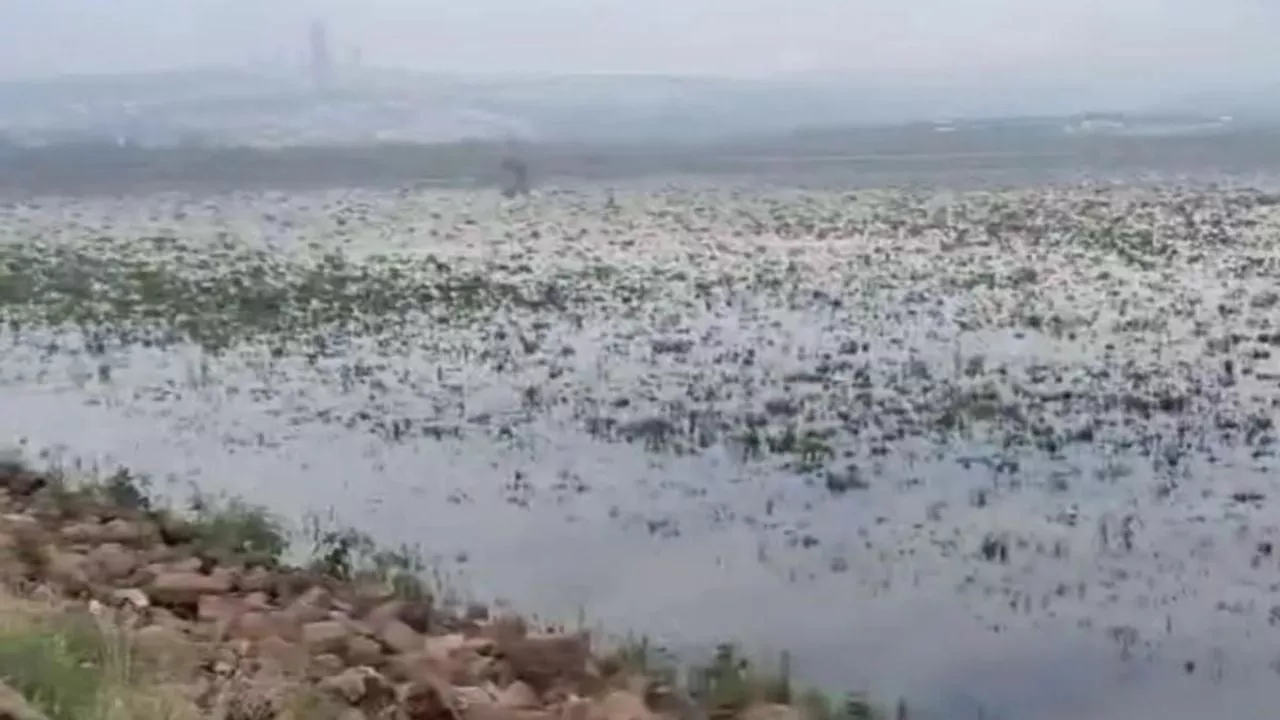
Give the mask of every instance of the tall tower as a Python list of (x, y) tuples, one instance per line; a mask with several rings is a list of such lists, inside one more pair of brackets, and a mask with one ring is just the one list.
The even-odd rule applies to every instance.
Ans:
[(329, 89), (332, 79), (332, 59), (330, 53), (327, 27), (323, 20), (316, 20), (311, 23), (309, 38), (310, 52), (310, 68), (314, 88), (320, 92)]

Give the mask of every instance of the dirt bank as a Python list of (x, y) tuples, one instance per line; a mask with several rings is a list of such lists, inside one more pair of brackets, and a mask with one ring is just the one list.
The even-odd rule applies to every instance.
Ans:
[(786, 681), (762, 681), (736, 659), (696, 692), (659, 675), (633, 647), (605, 654), (593, 651), (588, 633), (545, 627), (477, 605), (458, 610), (440, 608), (422, 585), (393, 574), (351, 572), (340, 558), (328, 557), (308, 568), (281, 565), (279, 543), (264, 543), (244, 532), (244, 505), (236, 521), (205, 515), (194, 519), (155, 508), (126, 478), (73, 487), (60, 477), (13, 466), (0, 470), (0, 581), (0, 718), (28, 720), (99, 717), (213, 717), (238, 720), (278, 718), (402, 718), (406, 720), (646, 720), (711, 717), (759, 720), (798, 720), (828, 713), (816, 705), (790, 705)]

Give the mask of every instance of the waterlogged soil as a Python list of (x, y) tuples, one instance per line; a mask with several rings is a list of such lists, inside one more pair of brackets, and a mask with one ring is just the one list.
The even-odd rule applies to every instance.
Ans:
[(462, 597), (506, 599), (524, 611), (650, 634), (679, 653), (730, 638), (763, 657), (786, 648), (802, 679), (933, 708), (942, 717), (1029, 718), (1268, 717), (1275, 704), (1280, 571), (1275, 420), (1280, 384), (1280, 215), (1276, 198), (1253, 190), (1162, 186), (1029, 188), (999, 192), (819, 192), (745, 187), (551, 191), (517, 203), (478, 193), (423, 191), (51, 199), (6, 207), (0, 261), (0, 433), (33, 460), (101, 474), (127, 465), (179, 500), (191, 486), (245, 496), (302, 525), (306, 516), (364, 529), (382, 543), (420, 547), (439, 583)]

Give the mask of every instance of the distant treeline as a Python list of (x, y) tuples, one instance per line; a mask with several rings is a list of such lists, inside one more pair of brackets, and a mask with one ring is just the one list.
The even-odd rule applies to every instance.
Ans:
[(498, 187), (506, 160), (514, 155), (528, 167), (532, 184), (565, 180), (607, 181), (656, 176), (727, 175), (782, 179), (841, 176), (859, 185), (881, 181), (931, 183), (931, 179), (957, 176), (1011, 178), (1025, 175), (1130, 171), (1184, 173), (1267, 173), (1280, 170), (1280, 131), (1261, 129), (1195, 136), (1132, 136), (1068, 135), (1039, 128), (983, 128), (938, 132), (929, 126), (824, 130), (726, 143), (621, 145), (533, 144), (516, 149), (499, 142), (288, 147), (275, 149), (240, 147), (139, 147), (107, 142), (81, 142), (35, 147), (0, 145), (0, 191), (9, 194), (88, 194), (168, 190), (286, 189), (427, 184)]

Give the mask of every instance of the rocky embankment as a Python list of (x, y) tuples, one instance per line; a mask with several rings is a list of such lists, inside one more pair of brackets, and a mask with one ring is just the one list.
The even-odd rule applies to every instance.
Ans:
[[(650, 720), (707, 716), (786, 720), (810, 714), (748, 694), (721, 706), (695, 701), (687, 692), (652, 678), (619, 655), (594, 654), (587, 634), (534, 626), (523, 618), (477, 606), (449, 612), (434, 605), (428, 593), (406, 593), (394, 585), (259, 561), (203, 543), (197, 522), (96, 490), (71, 490), (59, 479), (16, 467), (0, 473), (0, 575), (7, 588), (4, 607), (40, 605), (60, 614), (78, 614), (126, 635), (132, 651), (179, 682), (193, 717), (257, 720), (277, 717), (430, 720)], [(0, 718), (71, 717), (66, 712), (51, 712), (33, 699), (21, 709), (22, 690), (7, 676), (0, 685)]]

